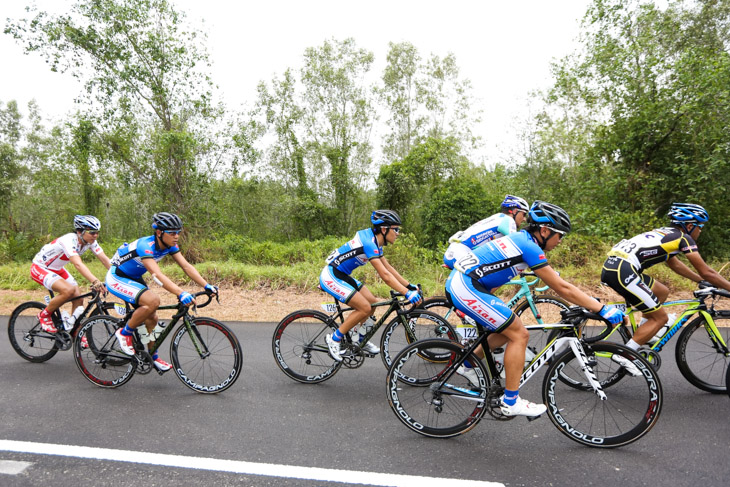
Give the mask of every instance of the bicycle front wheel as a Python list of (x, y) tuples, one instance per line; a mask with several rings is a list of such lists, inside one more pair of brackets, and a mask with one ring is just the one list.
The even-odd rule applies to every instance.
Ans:
[[(620, 447), (635, 441), (645, 435), (657, 422), (663, 402), (662, 387), (656, 372), (646, 360), (628, 348), (608, 342), (598, 342), (590, 345), (586, 356), (599, 383), (611, 385), (602, 387), (607, 399), (602, 400), (592, 388), (578, 388), (567, 383), (563, 377), (570, 376), (576, 381), (588, 382), (579, 361), (571, 350), (554, 359), (548, 368), (543, 383), (543, 400), (547, 406), (547, 413), (554, 425), (565, 435), (577, 442), (587, 446), (602, 448)], [(615, 354), (631, 361), (642, 373), (638, 376), (632, 376), (611, 358)]]
[(240, 375), (242, 363), (242, 351), (239, 341), (233, 332), (221, 322), (209, 317), (196, 317), (190, 319), (190, 328), (184, 323), (175, 331), (173, 340), (170, 345), (170, 354), (174, 370), (177, 376), (185, 386), (198, 393), (213, 394), (221, 392), (231, 387)]
[(41, 302), (27, 302), (18, 306), (12, 313), (8, 323), (8, 334), (11, 345), (18, 355), (31, 362), (38, 363), (46, 361), (53, 357), (59, 350), (54, 334), (42, 331), (37, 315), (46, 307)]
[[(470, 380), (454, 371), (453, 364), (464, 353), (464, 349), (457, 343), (442, 339), (424, 339), (411, 345), (398, 354), (387, 374), (387, 393), (390, 406), (393, 412), (404, 425), (415, 432), (428, 437), (447, 438), (466, 433), (476, 425), (485, 413), (487, 406), (488, 376), (486, 368), (481, 361), (472, 356), (470, 358), (478, 383), (473, 385)], [(426, 358), (433, 355), (450, 358), (443, 361), (435, 362)]]
[[(406, 314), (397, 316), (387, 324), (381, 338), (381, 357), (386, 368), (390, 367), (396, 355), (407, 346), (416, 341), (427, 338), (444, 338), (459, 342), (458, 337), (453, 327), (441, 315), (419, 309), (414, 309)], [(440, 357), (434, 356), (430, 358), (437, 361)]]
[(329, 355), (328, 346), (325, 340), (326, 335), (334, 332), (337, 328), (336, 324), (330, 320), (328, 316), (315, 310), (300, 310), (290, 314), (281, 321), (276, 327), (272, 342), (272, 349), (275, 360), (280, 369), (289, 377), (296, 381), (310, 384), (322, 382), (332, 377), (341, 367), (342, 363), (335, 360)]
[(86, 379), (98, 386), (106, 388), (117, 388), (130, 380), (136, 371), (136, 359), (124, 353), (119, 346), (115, 333), (120, 326), (121, 319), (105, 315), (96, 315), (89, 318), (82, 324), (74, 341), (74, 358), (77, 366)]
[[(675, 358), (679, 369), (683, 376), (693, 385), (702, 390), (713, 393), (722, 393), (728, 390), (725, 381), (726, 372), (730, 358), (724, 353), (728, 350), (723, 348), (717, 337), (713, 333), (704, 315), (700, 315), (687, 325), (681, 333), (675, 351)], [(730, 316), (714, 316), (713, 320), (725, 344), (730, 346)]]

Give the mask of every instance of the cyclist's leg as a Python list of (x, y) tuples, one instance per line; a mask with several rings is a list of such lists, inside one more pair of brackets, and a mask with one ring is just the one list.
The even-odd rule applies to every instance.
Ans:
[(339, 301), (353, 308), (353, 311), (348, 314), (343, 322), (338, 329), (339, 333), (344, 336), (351, 329), (358, 324), (366, 320), (372, 313), (372, 309), (371, 304), (377, 301), (370, 291), (361, 283), (350, 276), (338, 271), (330, 266), (325, 266), (320, 275), (320, 287), (326, 292)]
[(524, 368), (525, 352), (529, 338), (529, 334), (522, 323), (519, 317), (515, 316), (513, 321), (507, 327), (502, 329), (499, 334), (503, 336), (506, 341), (506, 345), (504, 357), (505, 383), (505, 389), (515, 391), (519, 390), (520, 379)]
[(75, 281), (72, 283), (67, 280), (59, 273), (49, 272), (48, 276), (44, 279), (44, 283), (49, 282), (51, 286), (45, 286), (49, 289), (52, 290), (55, 294), (46, 307), (47, 313), (51, 314), (57, 310), (61, 305), (79, 294)]

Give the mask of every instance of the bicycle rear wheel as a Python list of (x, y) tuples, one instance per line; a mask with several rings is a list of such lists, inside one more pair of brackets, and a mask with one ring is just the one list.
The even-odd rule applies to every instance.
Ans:
[[(528, 326), (542, 324), (555, 324), (561, 321), (561, 311), (569, 309), (570, 304), (560, 298), (548, 295), (538, 295), (533, 297), (533, 303), (535, 308), (535, 312), (531, 309), (530, 304), (527, 299), (523, 299), (515, 305), (513, 312), (520, 318), (524, 326)], [(557, 334), (556, 330), (550, 329), (540, 329), (536, 330), (529, 330), (529, 334), (528, 349), (535, 355), (539, 354), (552, 339)]]
[(86, 379), (98, 386), (106, 388), (113, 388), (121, 386), (130, 380), (136, 371), (136, 359), (125, 354), (120, 348), (115, 333), (119, 326), (121, 319), (105, 315), (96, 315), (89, 318), (82, 324), (74, 341), (74, 358), (77, 366)]
[[(675, 358), (679, 369), (683, 376), (693, 385), (702, 390), (713, 393), (722, 393), (728, 390), (725, 382), (725, 378), (730, 358), (725, 355), (725, 351), (712, 333), (704, 315), (700, 315), (687, 325), (681, 333), (675, 351)], [(712, 318), (726, 345), (730, 345), (730, 316), (717, 316)], [(730, 313), (721, 311), (720, 313)]]
[[(441, 315), (419, 309), (415, 309), (404, 315), (398, 315), (386, 325), (381, 338), (381, 357), (386, 368), (390, 367), (396, 355), (407, 346), (416, 341), (427, 338), (444, 338), (459, 342), (458, 337), (453, 327)], [(436, 361), (440, 360), (438, 356), (432, 356), (431, 359)]]
[[(591, 345), (587, 354), (589, 362), (596, 362), (591, 367), (600, 383), (611, 382), (610, 386), (604, 386), (603, 391), (607, 397), (603, 400), (590, 388), (578, 388), (565, 382), (564, 377), (568, 376), (577, 382), (588, 383), (580, 363), (571, 350), (554, 359), (548, 368), (543, 383), (543, 400), (548, 407), (547, 413), (553, 423), (562, 433), (578, 443), (591, 447), (610, 448), (626, 445), (644, 436), (657, 422), (663, 402), (662, 387), (656, 372), (644, 358), (625, 347), (607, 342), (599, 342)], [(632, 376), (611, 359), (613, 354), (617, 354), (631, 361), (642, 373), (638, 376)], [(621, 380), (610, 380), (617, 377)]]
[(27, 302), (18, 306), (12, 313), (8, 322), (8, 335), (12, 348), (24, 359), (34, 363), (40, 363), (48, 360), (54, 356), (59, 350), (54, 334), (42, 331), (37, 315), (46, 307), (41, 302)]
[(230, 329), (220, 322), (212, 318), (204, 317), (196, 317), (191, 319), (191, 331), (184, 322), (175, 332), (173, 340), (170, 345), (170, 354), (174, 371), (183, 384), (196, 392), (210, 394), (221, 392), (232, 386), (241, 374), (242, 360), (242, 350), (238, 339)]
[[(486, 412), (488, 385), (489, 381), (487, 370), (481, 361), (471, 355), (470, 360), (474, 367), (479, 383), (475, 386), (465, 377), (453, 372), (451, 366), (465, 351), (459, 344), (443, 339), (424, 339), (411, 345), (397, 355), (387, 373), (387, 393), (390, 406), (393, 412), (404, 425), (415, 432), (428, 437), (447, 438), (466, 433), (474, 427)], [(434, 362), (424, 357), (435, 356), (448, 356), (449, 360)]]
[(445, 319), (454, 329), (462, 323), (462, 321), (450, 304), (445, 296), (437, 296), (424, 300), (422, 304), (417, 308), (429, 311), (438, 315)]
[(272, 339), (272, 349), (275, 360), (280, 369), (289, 377), (296, 381), (310, 384), (322, 382), (332, 377), (343, 364), (330, 357), (325, 337), (329, 333), (333, 333), (337, 328), (336, 324), (330, 320), (328, 316), (315, 310), (300, 310), (290, 314), (277, 325)]

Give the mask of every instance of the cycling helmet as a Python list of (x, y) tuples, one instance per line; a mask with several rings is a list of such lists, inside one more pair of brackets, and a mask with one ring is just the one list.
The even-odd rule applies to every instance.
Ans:
[(399, 216), (395, 211), (391, 210), (374, 210), (371, 215), (371, 221), (374, 226), (381, 226), (402, 225), (401, 220)]
[(159, 230), (166, 231), (178, 231), (182, 230), (183, 224), (181, 219), (175, 214), (170, 213), (166, 212), (161, 212), (153, 215), (153, 220), (152, 227)]
[(76, 215), (74, 218), (74, 227), (76, 231), (86, 230), (99, 231), (101, 226), (99, 219), (91, 215)]
[(685, 223), (694, 223), (705, 224), (709, 219), (708, 212), (700, 205), (688, 203), (673, 203), (667, 215), (670, 217), (672, 223), (682, 224)]
[(529, 225), (540, 226), (544, 226), (560, 232), (567, 233), (571, 231), (571, 226), (570, 219), (567, 213), (559, 206), (542, 201), (536, 200), (532, 205), (528, 213), (527, 221)]
[(512, 209), (512, 208), (520, 210), (527, 212), (529, 209), (529, 207), (526, 200), (522, 198), (516, 196), (510, 195), (506, 195), (502, 203), (501, 202), (501, 207), (507, 209)]

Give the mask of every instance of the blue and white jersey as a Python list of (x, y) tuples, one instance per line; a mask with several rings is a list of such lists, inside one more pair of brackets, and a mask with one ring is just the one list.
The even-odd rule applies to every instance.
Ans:
[(503, 213), (497, 213), (472, 225), (468, 228), (453, 235), (449, 239), (450, 244), (445, 253), (443, 259), (444, 263), (448, 268), (453, 269), (454, 262), (467, 255), (469, 250), (474, 248), (488, 241), (508, 235), (517, 231), (516, 221), (508, 215)]
[(147, 271), (142, 262), (143, 259), (152, 258), (157, 262), (167, 255), (171, 255), (181, 251), (177, 245), (163, 249), (157, 247), (154, 234), (150, 236), (143, 237), (129, 244), (126, 243), (119, 247), (111, 260), (111, 265), (128, 277), (136, 279), (141, 278)]
[(375, 235), (372, 229), (365, 229), (357, 232), (355, 237), (330, 254), (326, 260), (327, 264), (344, 273), (350, 275), (354, 269), (367, 263), (371, 259), (383, 257), (383, 251), (382, 247), (378, 245)]
[(475, 279), (487, 289), (499, 287), (507, 282), (527, 268), (539, 269), (549, 264), (543, 251), (537, 244), (534, 239), (527, 231), (523, 230), (504, 237), (489, 241), (473, 249), (455, 263), (453, 272), (460, 272)]

